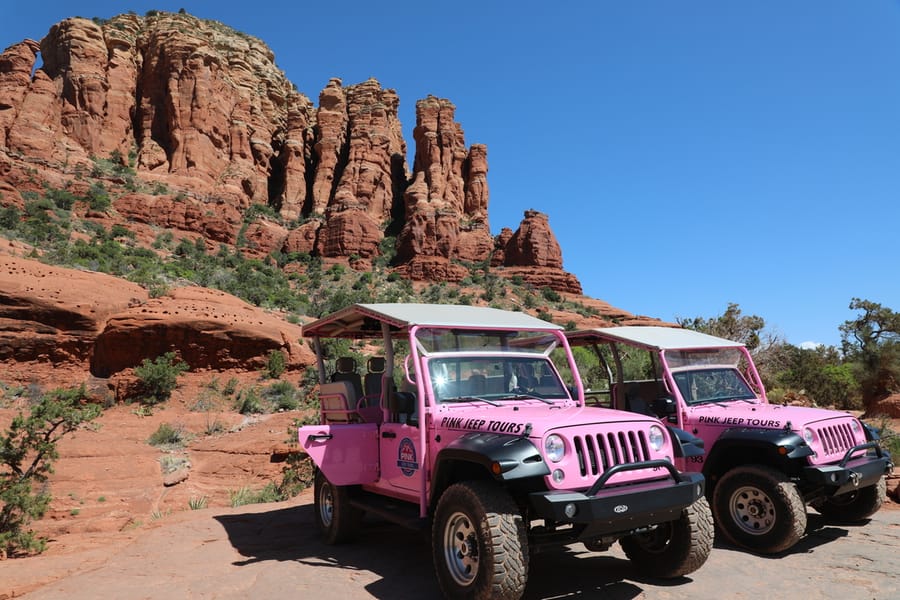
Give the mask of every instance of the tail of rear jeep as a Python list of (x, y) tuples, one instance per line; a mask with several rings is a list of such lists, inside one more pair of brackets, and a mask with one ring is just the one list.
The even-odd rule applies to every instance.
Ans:
[[(880, 447), (875, 431), (850, 414), (832, 410), (769, 404), (763, 383), (747, 349), (742, 344), (692, 331), (657, 327), (617, 327), (568, 333), (572, 344), (593, 346), (610, 379), (606, 387), (611, 405), (657, 415), (705, 440), (706, 454), (688, 459), (683, 468), (706, 474), (713, 512), (719, 530), (733, 543), (761, 553), (778, 553), (791, 547), (804, 535), (807, 522), (806, 505), (811, 505), (829, 519), (840, 522), (862, 522), (880, 509), (885, 497), (885, 475), (894, 468), (889, 454)], [(631, 374), (622, 356), (626, 351), (632, 364), (645, 365)], [(635, 349), (646, 352), (647, 361), (637, 361)]]
[[(566, 354), (566, 367), (577, 375), (577, 366), (559, 327), (526, 315), (486, 308), (440, 305), (355, 305), (303, 328), (319, 350), (319, 337), (369, 338), (368, 347), (382, 345), (385, 358), (382, 390), (373, 410), (372, 398), (354, 403), (352, 385), (332, 385), (321, 351), (317, 352), (323, 392), (339, 396), (341, 409), (323, 408), (321, 424), (300, 428), (300, 442), (317, 464), (316, 519), (327, 542), (345, 541), (356, 532), (361, 515), (369, 511), (407, 526), (430, 528), (435, 569), (442, 590), (447, 597), (518, 598), (524, 593), (530, 555), (552, 546), (582, 542), (590, 549), (602, 551), (618, 540), (637, 567), (653, 577), (678, 577), (703, 565), (712, 547), (712, 516), (706, 500), (703, 474), (678, 472), (674, 461), (703, 452), (700, 440), (648, 416), (586, 406), (580, 380), (567, 387), (550, 356), (555, 348)], [(395, 356), (395, 346), (409, 349)]]

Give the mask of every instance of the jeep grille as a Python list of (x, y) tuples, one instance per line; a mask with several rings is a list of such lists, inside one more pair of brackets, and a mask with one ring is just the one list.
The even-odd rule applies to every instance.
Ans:
[(581, 476), (597, 476), (612, 466), (649, 460), (651, 458), (645, 432), (641, 431), (599, 433), (595, 435), (575, 436), (572, 441), (578, 458)]
[(817, 437), (821, 442), (823, 452), (825, 456), (842, 455), (855, 445), (853, 434), (849, 423), (845, 422), (834, 425), (827, 425), (816, 427), (815, 432)]

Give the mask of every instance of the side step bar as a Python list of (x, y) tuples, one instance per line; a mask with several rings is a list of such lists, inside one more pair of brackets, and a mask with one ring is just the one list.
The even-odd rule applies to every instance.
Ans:
[(426, 531), (430, 528), (431, 519), (419, 517), (419, 506), (408, 502), (365, 492), (359, 492), (348, 498), (351, 505), (366, 512), (377, 516), (385, 520), (413, 530)]

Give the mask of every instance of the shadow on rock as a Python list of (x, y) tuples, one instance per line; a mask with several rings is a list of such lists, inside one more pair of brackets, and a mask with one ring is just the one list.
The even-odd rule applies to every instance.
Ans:
[[(314, 523), (313, 506), (306, 505), (266, 512), (225, 515), (215, 517), (224, 527), (232, 546), (246, 559), (233, 563), (239, 566), (265, 561), (291, 561), (321, 568), (374, 573), (381, 578), (377, 581), (369, 584), (364, 588), (376, 598), (414, 597), (419, 598), (439, 598), (440, 594), (433, 572), (428, 544), (421, 534), (388, 523), (365, 519), (354, 542), (338, 545), (327, 545), (322, 542)], [(329, 574), (322, 575), (322, 588), (328, 587)]]
[(809, 513), (808, 517), (806, 533), (795, 545), (785, 551), (773, 554), (766, 554), (756, 553), (732, 544), (717, 534), (713, 548), (724, 548), (743, 551), (761, 558), (776, 559), (793, 554), (812, 553), (817, 547), (834, 542), (848, 536), (850, 532), (844, 527), (861, 527), (866, 525), (868, 521), (837, 527), (820, 515), (815, 513)]
[[(314, 523), (313, 506), (305, 505), (266, 512), (220, 515), (215, 517), (224, 528), (232, 545), (245, 559), (233, 563), (238, 566), (267, 561), (290, 561), (322, 568), (322, 588), (328, 587), (328, 569), (374, 573), (379, 579), (364, 586), (365, 590), (375, 598), (441, 598), (432, 562), (430, 543), (426, 535), (385, 522), (369, 518), (364, 519), (357, 538), (351, 543), (340, 545), (327, 545), (322, 542)], [(568, 547), (536, 554), (531, 558), (528, 583), (524, 598), (531, 600), (568, 597), (628, 600), (643, 596), (644, 589), (625, 579), (643, 581), (628, 560), (601, 553), (587, 552), (579, 544)], [(653, 580), (653, 585), (681, 585), (691, 582), (690, 578), (685, 577), (669, 581)]]
[[(554, 598), (602, 598), (606, 600), (629, 600), (645, 596), (645, 590), (628, 580), (645, 581), (628, 560), (583, 549), (579, 543), (561, 549), (542, 552), (531, 557), (528, 586), (524, 595), (525, 600), (534, 600)], [(671, 580), (651, 580), (654, 585), (675, 586), (691, 582), (689, 578), (684, 577)]]

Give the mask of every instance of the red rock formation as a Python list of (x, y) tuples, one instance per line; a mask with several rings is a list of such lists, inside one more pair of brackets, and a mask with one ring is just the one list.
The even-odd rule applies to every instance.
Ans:
[(263, 258), (269, 255), (274, 251), (279, 251), (283, 247), (288, 234), (287, 230), (277, 223), (273, 223), (266, 219), (260, 219), (248, 225), (243, 235), (245, 244), (243, 248), (244, 254), (250, 256), (258, 258)]
[(509, 277), (518, 275), (530, 284), (540, 287), (549, 287), (555, 290), (579, 294), (582, 292), (581, 284), (575, 276), (562, 270), (562, 253), (555, 236), (550, 228), (547, 215), (534, 210), (526, 210), (519, 228), (513, 234), (506, 228), (497, 239), (497, 250), (492, 258), (491, 264), (509, 267), (503, 273)]
[(25, 40), (6, 49), (0, 56), (0, 146), (6, 146), (9, 129), (16, 120), (18, 111), (22, 104), (27, 93), (31, 80), (31, 75), (40, 47), (38, 43), (32, 40)]
[[(107, 76), (108, 52), (102, 29), (91, 21), (84, 19), (67, 19), (53, 26), (48, 34), (41, 42), (41, 53), (44, 63), (42, 69), (55, 84), (59, 97), (60, 122), (62, 133), (90, 155), (108, 155), (110, 150), (127, 151), (126, 141), (130, 135), (130, 121), (127, 117), (133, 106), (133, 93), (125, 96), (131, 100), (126, 106), (110, 106), (112, 113), (116, 116), (115, 123), (105, 123), (107, 96), (110, 86)], [(134, 76), (127, 78), (127, 84), (133, 86), (135, 81)], [(122, 131), (122, 115), (126, 130)]]
[(286, 253), (293, 253), (291, 252), (311, 254), (315, 250), (318, 231), (322, 223), (318, 220), (312, 220), (299, 226), (291, 231), (288, 235), (283, 244), (282, 251)]
[[(477, 143), (468, 149), (452, 102), (431, 96), (416, 103), (415, 158), (411, 179), (406, 166), (406, 146), (398, 117), (399, 97), (374, 79), (344, 87), (340, 79), (332, 79), (319, 96), (319, 109), (294, 89), (274, 63), (274, 55), (261, 41), (217, 23), (188, 15), (153, 11), (146, 16), (120, 15), (100, 25), (86, 19), (71, 18), (54, 25), (39, 46), (44, 65), (32, 74), (39, 45), (28, 40), (7, 49), (0, 58), (0, 147), (3, 203), (22, 205), (22, 190), (40, 191), (42, 181), (59, 188), (73, 179), (71, 174), (98, 171), (95, 156), (114, 158), (137, 169), (126, 194), (114, 194), (119, 215), (133, 221), (200, 234), (215, 242), (235, 243), (243, 223), (242, 212), (254, 203), (274, 207), (288, 226), (285, 232), (258, 221), (243, 232), (253, 238), (253, 255), (279, 249), (338, 259), (359, 258), (354, 267), (363, 269), (379, 253), (388, 223), (397, 218), (397, 257), (401, 272), (417, 279), (459, 280), (468, 270), (452, 262), (480, 262), (491, 257), (493, 264), (544, 269), (531, 277), (561, 290), (577, 289), (577, 280), (563, 272), (558, 245), (546, 225), (528, 221), (507, 242), (492, 239), (488, 221), (487, 148)], [(173, 194), (151, 197), (140, 182), (163, 183)], [(124, 184), (121, 176), (99, 170), (112, 186)]]
[(322, 256), (331, 257), (357, 255), (366, 259), (377, 255), (385, 224), (390, 221), (392, 211), (406, 177), (405, 161), (406, 147), (397, 113), (399, 100), (394, 90), (384, 88), (374, 79), (342, 89), (339, 80), (333, 79), (320, 96), (318, 121), (321, 137), (315, 148), (319, 161), (313, 188), (312, 214), (325, 214), (323, 229), (319, 234), (319, 251)]
[(89, 358), (96, 338), (102, 330), (105, 320), (115, 313), (126, 310), (131, 303), (139, 303), (147, 300), (147, 292), (138, 285), (107, 275), (53, 267), (29, 260), (0, 255), (0, 361), (15, 361), (21, 363), (36, 361), (51, 363), (82, 362)]
[(91, 374), (106, 377), (139, 364), (145, 358), (154, 358), (173, 349), (194, 369), (263, 368), (271, 350), (280, 350), (286, 355), (288, 368), (297, 368), (315, 361), (310, 352), (300, 341), (300, 328), (223, 292), (201, 288), (175, 288), (169, 296), (153, 299), (138, 285), (107, 275), (48, 266), (31, 260), (0, 255), (0, 361), (60, 365), (75, 364), (90, 365)]
[(295, 90), (275, 65), (273, 53), (260, 41), (212, 21), (204, 21), (185, 14), (158, 13), (150, 16), (121, 15), (100, 26), (86, 19), (70, 18), (54, 26), (40, 44), (44, 65), (29, 79), (35, 48), (26, 42), (6, 51), (0, 65), (0, 91), (13, 86), (15, 93), (4, 93), (2, 118), (5, 145), (11, 150), (39, 160), (86, 162), (91, 155), (105, 157), (116, 151), (123, 158), (136, 150), (137, 167), (142, 170), (169, 175), (169, 182), (229, 199), (239, 206), (270, 202), (270, 192), (277, 190), (272, 201), (288, 206), (288, 213), (304, 200), (305, 170), (305, 146), (311, 103)]
[(213, 241), (231, 244), (235, 242), (241, 222), (241, 213), (235, 206), (221, 200), (205, 202), (186, 196), (156, 196), (143, 193), (128, 193), (116, 199), (113, 204), (117, 211), (123, 216), (135, 222), (159, 225), (163, 227), (198, 233)]
[(491, 257), (491, 266), (494, 267), (503, 266), (505, 259), (505, 254), (507, 245), (515, 233), (508, 227), (503, 227), (499, 235), (495, 237), (495, 242), (494, 251)]
[(534, 210), (527, 210), (518, 230), (514, 233), (506, 244), (504, 264), (508, 266), (533, 266), (554, 268), (558, 269), (562, 267), (562, 256), (560, 247), (555, 237), (550, 229), (547, 215)]
[[(461, 126), (454, 121), (455, 106), (447, 100), (431, 97), (417, 102), (417, 125), (414, 131), (416, 146), (413, 181), (407, 189), (404, 200), (405, 222), (398, 240), (398, 255), (405, 264), (404, 272), (413, 278), (454, 275), (464, 276), (467, 270), (448, 266), (451, 259), (474, 262), (488, 258), (494, 246), (487, 220), (488, 187), (486, 182), (487, 164), (485, 145), (475, 145), (467, 152)], [(438, 268), (437, 258), (449, 263), (447, 267)]]
[(279, 176), (273, 173), (272, 178), (279, 193), (274, 195), (275, 204), (279, 207), (281, 216), (288, 220), (296, 220), (302, 215), (307, 198), (307, 174), (314, 140), (310, 125), (310, 106), (292, 105), (288, 111), (287, 128), (278, 161), (273, 163), (273, 167), (279, 167), (283, 173)]
[(133, 306), (110, 317), (95, 342), (91, 362), (91, 372), (99, 376), (106, 376), (140, 364), (144, 358), (157, 356), (177, 348), (179, 357), (195, 369), (263, 368), (272, 349), (284, 352), (288, 368), (295, 368), (315, 362), (309, 349), (301, 342), (300, 327), (286, 322), (223, 292), (201, 288), (175, 288), (168, 297), (151, 299), (140, 305)]

